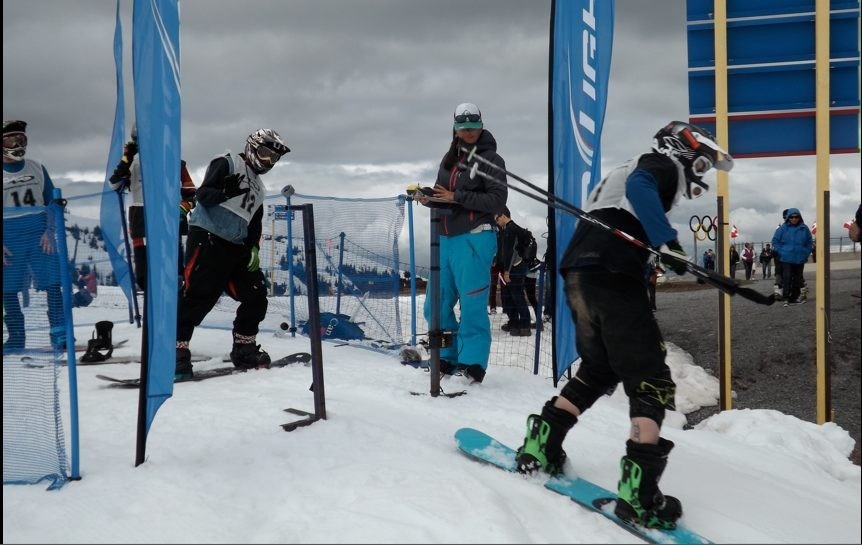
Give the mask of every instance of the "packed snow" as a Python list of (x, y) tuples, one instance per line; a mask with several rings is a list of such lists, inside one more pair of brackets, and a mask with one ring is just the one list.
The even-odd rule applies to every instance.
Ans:
[[(324, 342), (323, 349), (326, 419), (286, 433), (280, 425), (301, 418), (283, 410), (291, 408), (313, 412), (312, 369), (301, 364), (175, 385), (174, 394), (161, 408), (148, 435), (146, 463), (134, 467), (138, 391), (111, 388), (95, 374), (134, 378), (141, 372), (137, 363), (77, 367), (82, 480), (70, 482), (58, 491), (46, 491), (46, 484), (3, 486), (3, 543), (630, 543), (637, 539), (609, 521), (542, 487), (542, 478), (526, 478), (469, 460), (458, 451), (452, 435), (461, 427), (475, 427), (516, 448), (523, 439), (526, 418), (557, 392), (550, 379), (515, 368), (491, 366), (483, 385), (467, 385), (460, 376), (442, 380), (444, 391), (466, 390), (468, 395), (452, 398), (410, 394), (430, 390), (429, 373), (399, 364), (398, 356)], [(720, 413), (685, 431), (685, 412), (718, 403), (718, 381), (672, 343), (667, 358), (678, 384), (676, 412), (669, 414), (662, 434), (676, 444), (660, 486), (684, 505), (683, 524), (717, 543), (860, 543), (860, 469), (847, 459), (855, 443), (846, 431), (831, 423), (818, 425), (770, 410), (733, 410)], [(568, 474), (581, 476), (609, 489), (615, 489), (629, 426), (627, 400), (620, 388), (584, 414), (565, 442)], [(128, 323), (126, 309), (75, 308), (77, 342), (90, 338), (96, 320), (114, 320), (114, 340), (129, 340), (115, 355), (140, 354), (140, 330)], [(214, 358), (194, 365), (197, 370), (226, 365), (220, 360), (231, 348), (229, 332), (209, 324), (230, 324), (232, 313), (217, 308), (194, 333), (192, 353)], [(307, 337), (277, 336), (268, 328), (257, 339), (274, 358), (311, 348)], [(62, 394), (68, 441), (68, 385), (64, 375)]]

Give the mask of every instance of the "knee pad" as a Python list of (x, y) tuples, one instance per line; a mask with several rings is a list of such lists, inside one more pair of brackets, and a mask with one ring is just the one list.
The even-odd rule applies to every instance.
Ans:
[(664, 418), (666, 409), (675, 410), (675, 384), (671, 378), (669, 368), (659, 376), (643, 379), (628, 393), (630, 400), (630, 418), (643, 417), (651, 419), (661, 426)]
[(589, 408), (603, 395), (610, 394), (616, 386), (601, 385), (591, 386), (585, 382), (577, 375), (568, 381), (560, 393), (560, 396), (572, 403), (583, 413)]

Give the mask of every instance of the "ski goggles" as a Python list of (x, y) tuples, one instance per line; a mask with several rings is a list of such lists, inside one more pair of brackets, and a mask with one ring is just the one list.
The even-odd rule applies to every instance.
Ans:
[(696, 176), (701, 177), (705, 175), (713, 166), (712, 160), (708, 157), (703, 155), (699, 155), (693, 160), (692, 165), (692, 171)]
[(261, 162), (269, 164), (271, 166), (275, 164), (280, 158), (282, 154), (264, 145), (260, 145), (255, 152), (256, 155)]
[(464, 123), (469, 122), (473, 123), (481, 121), (481, 114), (472, 113), (470, 114), (459, 114), (454, 116), (454, 121), (457, 123)]
[(17, 148), (26, 147), (28, 142), (27, 137), (24, 133), (12, 133), (8, 134), (3, 134), (3, 148), (13, 149)]

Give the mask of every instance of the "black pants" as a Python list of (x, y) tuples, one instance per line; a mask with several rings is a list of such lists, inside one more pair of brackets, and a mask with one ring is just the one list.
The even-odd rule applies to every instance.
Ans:
[(503, 303), (503, 308), (508, 317), (511, 328), (529, 329), (531, 321), (525, 289), (526, 265), (522, 265), (514, 266), (509, 272), (510, 282), (502, 287), (501, 292)]
[(212, 309), (224, 291), (240, 303), (233, 325), (234, 333), (254, 337), (258, 332), (260, 323), (265, 317), (268, 304), (265, 278), (260, 270), (250, 272), (247, 268), (250, 257), (250, 249), (244, 246), (230, 243), (202, 229), (190, 228), (186, 248), (186, 267), (184, 273), (184, 287), (178, 302), (177, 341), (187, 341), (191, 339), (194, 329)]
[(791, 263), (782, 263), (782, 270), (783, 281), (782, 290), (782, 295), (785, 301), (794, 301), (799, 299), (801, 289), (804, 284), (803, 275), (804, 267), (804, 263), (797, 264)]
[[(135, 283), (139, 291), (146, 292), (147, 276), (147, 263), (144, 210), (143, 206), (135, 205), (129, 207), (128, 213), (129, 219), (129, 233), (132, 240)], [(178, 246), (178, 276), (181, 281), (184, 274), (184, 255), (182, 241), (182, 237), (188, 233), (188, 226), (185, 218), (180, 218), (180, 236)]]
[(576, 347), (582, 360), (575, 377), (564, 387), (563, 394), (583, 412), (621, 381), (630, 400), (630, 416), (646, 416), (661, 424), (665, 409), (674, 407), (673, 384), (669, 369), (665, 361), (666, 353), (662, 336), (656, 320), (651, 311), (647, 292), (643, 283), (627, 275), (593, 270), (569, 270), (565, 277), (565, 290), (576, 328)]

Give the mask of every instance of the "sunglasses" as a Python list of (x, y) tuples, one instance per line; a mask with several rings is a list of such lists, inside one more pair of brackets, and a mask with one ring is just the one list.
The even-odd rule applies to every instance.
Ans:
[(456, 123), (475, 122), (481, 121), (481, 114), (458, 114), (460, 115), (455, 115), (454, 120)]

